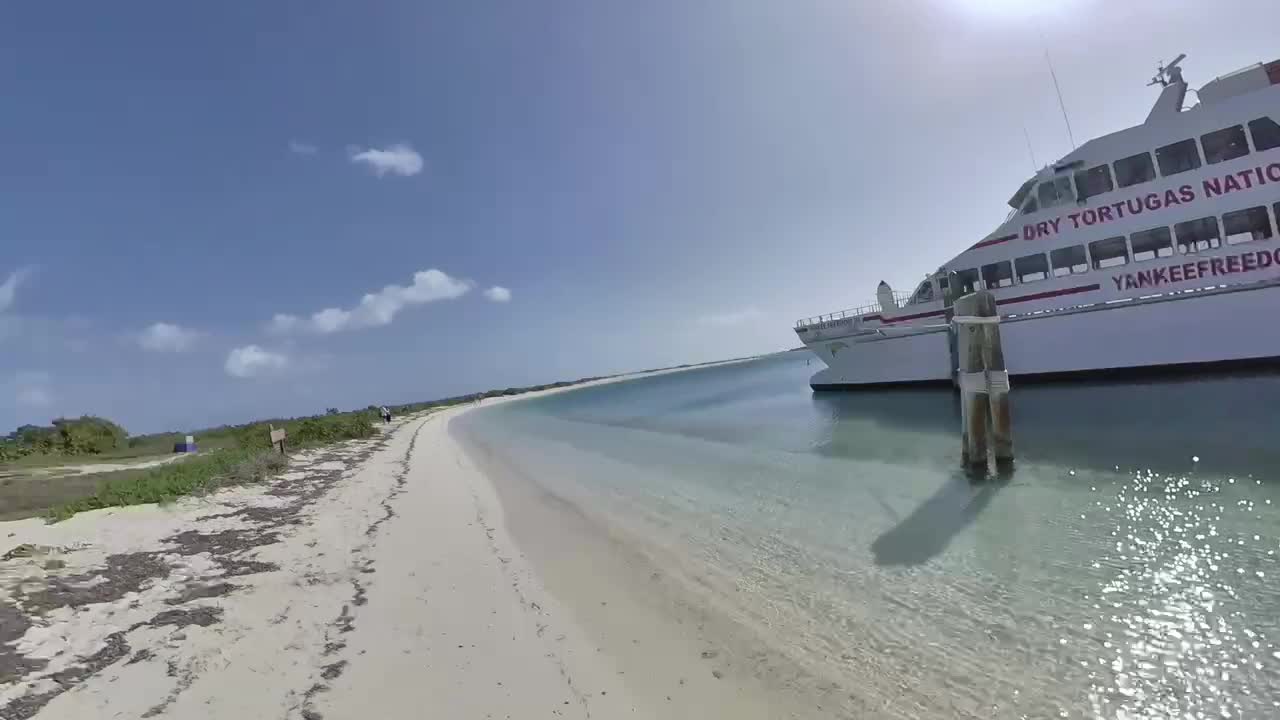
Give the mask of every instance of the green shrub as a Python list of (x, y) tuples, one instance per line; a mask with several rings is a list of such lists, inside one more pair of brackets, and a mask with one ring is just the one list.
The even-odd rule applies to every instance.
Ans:
[(145, 470), (136, 475), (106, 482), (95, 495), (60, 507), (52, 512), (53, 519), (64, 519), (80, 512), (105, 508), (150, 503), (165, 503), (186, 495), (209, 492), (228, 486), (262, 481), (287, 467), (288, 459), (272, 451), (224, 450)]
[(300, 448), (352, 439), (368, 438), (376, 433), (374, 422), (376, 415), (367, 411), (333, 414), (286, 421), (281, 420), (254, 423), (238, 429), (236, 435), (238, 447), (249, 449), (266, 449), (270, 447), (269, 435), (271, 426), (287, 432), (287, 447)]
[(30, 446), (21, 444), (14, 442), (0, 442), (0, 462), (5, 462), (17, 460), (33, 453), (34, 451)]
[(93, 416), (83, 416), (79, 418), (59, 418), (47, 427), (27, 425), (18, 428), (11, 436), (13, 440), (5, 443), (0, 451), (0, 460), (9, 460), (33, 454), (97, 455), (113, 451), (127, 446), (127, 434), (123, 428), (110, 420)]
[(127, 433), (121, 426), (103, 418), (91, 416), (83, 416), (77, 419), (68, 419), (62, 418), (52, 421), (60, 440), (58, 450), (69, 455), (98, 454), (111, 451), (124, 446), (127, 442)]

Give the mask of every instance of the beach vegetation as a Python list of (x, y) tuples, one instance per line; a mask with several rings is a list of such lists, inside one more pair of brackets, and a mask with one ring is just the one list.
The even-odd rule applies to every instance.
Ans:
[(139, 470), (116, 473), (100, 483), (92, 495), (62, 504), (50, 512), (51, 519), (62, 520), (81, 512), (106, 508), (151, 503), (167, 503), (184, 496), (208, 493), (225, 487), (261, 481), (285, 469), (288, 464), (288, 457), (269, 450), (221, 450), (179, 462)]

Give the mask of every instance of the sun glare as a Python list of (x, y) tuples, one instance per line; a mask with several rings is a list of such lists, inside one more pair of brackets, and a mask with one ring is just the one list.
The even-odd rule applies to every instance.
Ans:
[[(1006, 20), (1023, 19), (1043, 14), (1046, 8), (1045, 3), (1028, 0), (942, 0), (943, 4), (975, 18), (998, 20)], [(1062, 5), (1073, 4), (1069, 2), (1059, 2), (1056, 9), (1061, 9)]]

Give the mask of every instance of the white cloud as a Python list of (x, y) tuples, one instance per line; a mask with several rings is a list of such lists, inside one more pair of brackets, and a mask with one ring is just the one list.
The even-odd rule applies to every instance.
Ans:
[(309, 143), (293, 139), (290, 139), (288, 145), (289, 149), (292, 153), (302, 155), (315, 155), (318, 151), (318, 147)]
[(764, 317), (764, 313), (753, 307), (749, 307), (740, 310), (709, 314), (697, 318), (701, 324), (722, 327), (736, 326), (760, 320)]
[(298, 316), (290, 314), (280, 313), (276, 313), (266, 327), (267, 332), (273, 334), (284, 334), (298, 329), (302, 321)]
[(200, 336), (200, 332), (173, 324), (164, 322), (156, 322), (140, 333), (137, 339), (140, 346), (146, 350), (156, 352), (183, 352), (192, 348)]
[(409, 306), (456, 298), (468, 292), (473, 285), (468, 281), (454, 278), (437, 269), (415, 272), (411, 286), (389, 285), (377, 292), (365, 294), (357, 305), (349, 309), (327, 308), (314, 313), (305, 320), (289, 314), (276, 314), (268, 325), (269, 330), (280, 333), (303, 329), (322, 334), (390, 324), (399, 311)]
[(53, 396), (50, 388), (51, 378), (49, 373), (42, 371), (23, 371), (16, 374), (13, 379), (12, 383), (16, 405), (29, 408), (46, 408), (53, 404)]
[(353, 148), (351, 152), (351, 161), (356, 164), (365, 164), (374, 172), (377, 177), (382, 177), (388, 173), (403, 176), (412, 176), (420, 173), (423, 167), (423, 159), (414, 149), (407, 144), (402, 143), (393, 145), (386, 149), (369, 148), (367, 149)]
[(30, 272), (30, 268), (21, 268), (10, 273), (6, 280), (0, 286), (0, 312), (7, 310), (14, 302), (19, 285), (26, 279)]
[(484, 291), (484, 296), (491, 301), (498, 303), (505, 303), (510, 301), (512, 296), (511, 291), (507, 288), (500, 286), (494, 286)]
[(288, 357), (282, 354), (266, 350), (256, 345), (249, 345), (231, 350), (225, 362), (225, 370), (229, 375), (239, 378), (249, 378), (283, 370), (289, 365)]

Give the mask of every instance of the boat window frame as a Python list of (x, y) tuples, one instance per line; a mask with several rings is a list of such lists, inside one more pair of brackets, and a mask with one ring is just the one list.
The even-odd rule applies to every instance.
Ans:
[[(1091, 264), (1086, 247), (1081, 243), (1052, 249), (1049, 253), (1050, 261), (1050, 270), (1054, 278), (1064, 277), (1072, 275), (1089, 273)], [(1073, 262), (1068, 265), (1059, 266), (1054, 255), (1071, 250), (1079, 250), (1079, 258), (1065, 258), (1069, 261), (1078, 259), (1082, 262)], [(1058, 273), (1058, 269), (1064, 269), (1068, 272)]]
[[(1173, 234), (1169, 226), (1159, 226), (1129, 234), (1129, 249), (1132, 262), (1144, 262), (1166, 258), (1173, 257), (1175, 253)], [(1146, 242), (1148, 238), (1156, 236), (1162, 232), (1165, 245), (1139, 250), (1138, 242)], [(1139, 257), (1139, 253), (1151, 253), (1150, 257)], [(1167, 254), (1161, 254), (1161, 250), (1167, 249)]]
[[(1045, 281), (1053, 277), (1050, 262), (1047, 254), (1042, 252), (1017, 257), (1013, 261), (1015, 279), (1018, 285)], [(1038, 259), (1043, 267), (1025, 272), (1019, 265), (1025, 261), (1033, 262)], [(1029, 277), (1038, 273), (1041, 277)]]
[[(1199, 144), (1194, 137), (1174, 142), (1157, 148), (1154, 153), (1157, 167), (1162, 177), (1169, 177), (1179, 174), (1196, 170), (1203, 167), (1204, 163)], [(1181, 150), (1189, 147), (1194, 148), (1195, 154), (1191, 156), (1195, 164), (1185, 167), (1179, 167), (1170, 171), (1166, 171), (1164, 159), (1161, 153), (1165, 151)]]
[[(1255, 152), (1262, 152), (1280, 147), (1280, 123), (1268, 116), (1263, 116), (1248, 122), (1249, 135), (1252, 146)], [(1270, 127), (1265, 128), (1263, 136), (1269, 143), (1264, 147), (1258, 143), (1258, 137), (1259, 133), (1255, 126), (1264, 123), (1270, 123)]]
[[(1133, 260), (1127, 237), (1123, 236), (1112, 236), (1087, 243), (1087, 247), (1090, 261), (1090, 267), (1094, 270), (1106, 270), (1127, 265)], [(1100, 250), (1118, 249), (1123, 249), (1123, 255), (1112, 254), (1099, 258)], [(1109, 262), (1122, 256), (1124, 262)]]
[[(952, 274), (956, 275), (957, 286), (959, 289), (956, 295), (957, 297), (968, 294), (977, 290), (982, 289), (982, 282), (980, 273), (977, 268), (967, 268), (969, 269), (955, 270)], [(971, 282), (966, 282), (966, 280), (971, 280)]]
[[(1039, 199), (1041, 210), (1071, 204), (1076, 201), (1073, 179), (1071, 175), (1059, 175), (1042, 182), (1037, 185), (1035, 197)], [(1052, 201), (1047, 201), (1043, 192), (1046, 186), (1051, 187), (1054, 193)]]
[[(1274, 224), (1266, 205), (1259, 205), (1225, 213), (1221, 218), (1221, 226), (1220, 230), (1223, 242), (1226, 246), (1231, 246), (1271, 239), (1275, 236)], [(1234, 236), (1257, 233), (1259, 227), (1243, 228), (1234, 234), (1228, 231), (1228, 218), (1248, 217), (1249, 213), (1253, 215), (1253, 219), (1261, 218), (1266, 224), (1262, 229), (1266, 234), (1262, 237), (1250, 237), (1234, 242), (1230, 239)]]
[[(1146, 151), (1113, 161), (1113, 173), (1118, 188), (1126, 188), (1155, 180), (1159, 176), (1157, 168), (1151, 151)], [(1135, 162), (1139, 158), (1145, 158), (1146, 163), (1145, 167), (1149, 173), (1147, 177), (1129, 182), (1121, 182), (1121, 171), (1119, 167), (1121, 163)], [(1125, 168), (1126, 172), (1132, 169), (1130, 165), (1126, 163)]]
[[(984, 264), (979, 267), (980, 277), (984, 286), (988, 289), (998, 289), (1007, 287), (1011, 287), (1016, 284), (1012, 261), (1006, 259)], [(1000, 268), (1000, 266), (1007, 266), (1008, 275), (995, 277), (994, 283), (989, 280), (988, 273), (988, 268)], [(1007, 280), (1007, 284), (1002, 283)]]
[[(1233, 160), (1249, 155), (1251, 151), (1249, 138), (1242, 123), (1206, 133), (1200, 136), (1200, 141), (1205, 163), (1210, 165)], [(1228, 133), (1235, 136), (1224, 144), (1219, 144), (1219, 138), (1228, 137)]]
[[(1083, 202), (1092, 197), (1096, 197), (1113, 191), (1115, 186), (1109, 163), (1104, 163), (1078, 171), (1074, 174), (1073, 181), (1075, 186), (1077, 202)], [(1099, 177), (1105, 179), (1104, 188), (1093, 192), (1093, 185), (1097, 182)]]
[[(939, 298), (938, 294), (938, 290), (932, 277), (928, 277), (921, 281), (912, 292), (907, 300), (906, 305), (918, 305), (933, 302)], [(927, 287), (929, 290), (929, 295), (925, 298), (919, 298), (920, 291)]]
[[(1174, 224), (1175, 247), (1177, 254), (1182, 255), (1196, 254), (1215, 250), (1222, 247), (1223, 241), (1220, 222), (1216, 216), (1207, 216), (1189, 220)], [(1188, 233), (1199, 227), (1205, 227), (1211, 221), (1216, 235), (1206, 240), (1194, 239), (1190, 242), (1183, 241), (1184, 231)], [(1206, 242), (1207, 246), (1202, 248), (1197, 246), (1202, 242)], [(1217, 240), (1216, 246), (1212, 241)], [(1193, 242), (1197, 247), (1192, 247)]]

